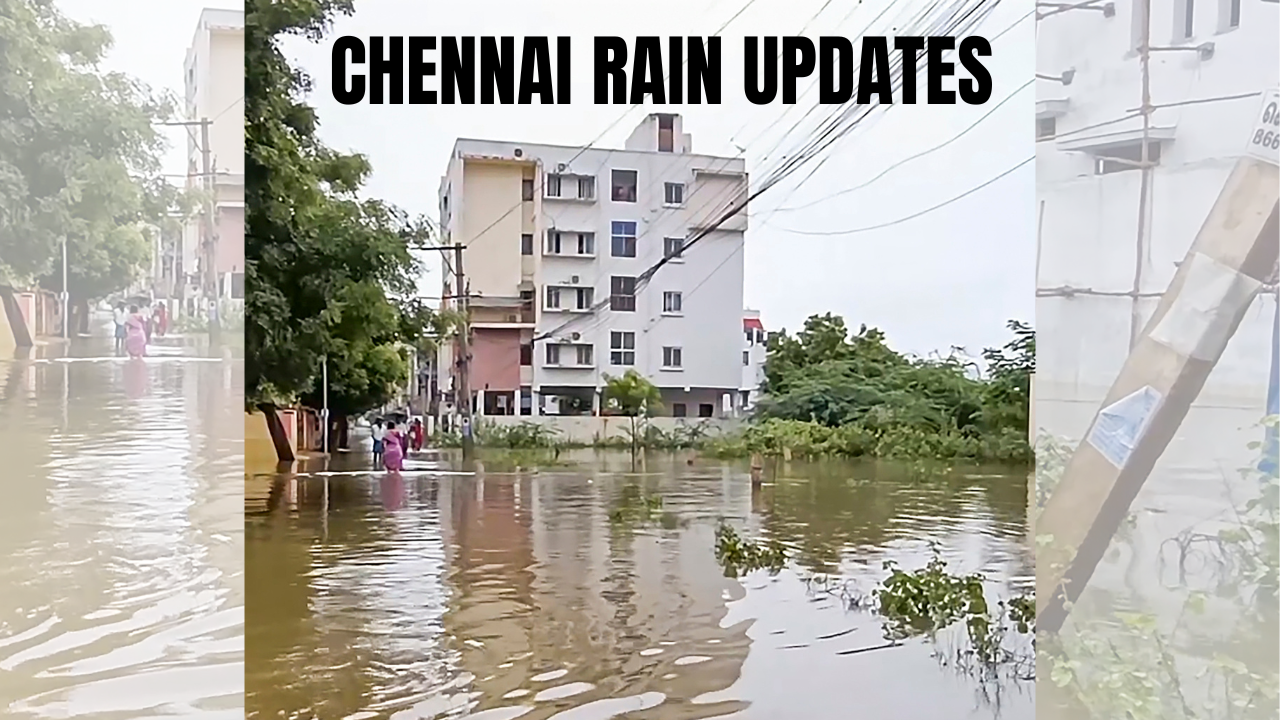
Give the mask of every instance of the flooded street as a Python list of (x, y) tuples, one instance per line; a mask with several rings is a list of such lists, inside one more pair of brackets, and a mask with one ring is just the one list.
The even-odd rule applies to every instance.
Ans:
[(68, 350), (57, 345), (35, 348), (26, 357), (0, 359), (0, 454), (4, 478), (0, 517), (0, 716), (17, 719), (91, 717), (103, 720), (178, 717), (217, 720), (243, 717), (244, 580), (243, 573), (243, 361), (190, 339), (157, 338), (144, 361), (115, 358), (104, 327), (95, 338), (75, 339)]
[[(251, 595), (247, 645), (246, 701), (248, 717), (349, 720), (446, 718), (554, 720), (741, 718), (1030, 719), (1035, 711), (1032, 682), (982, 687), (935, 657), (936, 646), (921, 640), (870, 653), (857, 651), (884, 643), (879, 618), (846, 605), (847, 594), (822, 589), (841, 586), (868, 592), (883, 575), (882, 561), (892, 558), (911, 570), (927, 562), (934, 541), (954, 570), (986, 573), (996, 595), (1031, 586), (1035, 570), (1027, 531), (1027, 470), (958, 469), (941, 477), (885, 465), (791, 463), (766, 470), (766, 484), (753, 492), (746, 467), (671, 456), (654, 457), (636, 474), (625, 456), (586, 455), (536, 472), (491, 459), (475, 474), (451, 471), (457, 464), (427, 452), (412, 458), (400, 479), (362, 470), (363, 458), (338, 458), (333, 470), (250, 478), (246, 496), (246, 567)], [(738, 580), (725, 578), (712, 549), (721, 518), (751, 537), (777, 538), (789, 547), (792, 565), (774, 578), (761, 570)], [(823, 586), (804, 580), (817, 574), (832, 578)]]

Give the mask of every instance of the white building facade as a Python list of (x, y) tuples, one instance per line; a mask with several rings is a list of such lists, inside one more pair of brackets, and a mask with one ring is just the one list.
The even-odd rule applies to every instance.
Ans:
[[(245, 16), (243, 10), (203, 9), (184, 63), (185, 115), (189, 124), (209, 120), (208, 134), (213, 202), (213, 237), (209, 239), (203, 219), (204, 208), (188, 223), (181, 253), (180, 275), (186, 282), (179, 297), (192, 298), (200, 294), (204, 260), (203, 243), (213, 242), (212, 256), (217, 280), (217, 290), (220, 298), (242, 301), (244, 269), (244, 41)], [(188, 174), (190, 187), (205, 187), (203, 133), (198, 124), (187, 126)]]
[[(1141, 0), (1120, 0), (1051, 15), (1039, 21), (1037, 49), (1037, 173), (1038, 207), (1036, 421), (1040, 427), (1060, 436), (1080, 438), (1128, 355), (1131, 337), (1149, 319), (1245, 148), (1262, 92), (1280, 83), (1280, 59), (1276, 37), (1280, 5), (1266, 0), (1151, 0), (1149, 88), (1154, 109), (1148, 133), (1148, 158), (1158, 164), (1151, 170), (1141, 238), (1139, 228), (1141, 170), (1122, 161), (1142, 158), (1142, 73), (1139, 51), (1145, 17)], [(1230, 427), (1232, 437), (1221, 436), (1222, 445), (1261, 439), (1248, 426), (1263, 416), (1272, 351), (1275, 293), (1259, 296), (1213, 372), (1183, 430), (1201, 426)], [(1139, 323), (1130, 321), (1135, 294), (1138, 298)]]
[[(439, 189), (440, 219), (445, 244), (464, 244), (463, 263), (472, 321), (471, 376), (475, 412), (485, 415), (583, 415), (601, 413), (601, 391), (608, 377), (636, 370), (662, 390), (663, 414), (681, 417), (723, 417), (735, 414), (740, 403), (745, 210), (737, 212), (686, 250), (682, 245), (723, 218), (730, 208), (742, 206), (748, 190), (744, 159), (695, 155), (678, 115), (650, 115), (618, 150), (459, 139)], [(454, 347), (442, 350), (440, 380), (446, 399), (455, 386)], [(452, 255), (443, 264), (445, 306), (456, 306)], [(646, 283), (643, 274), (666, 255), (672, 256)]]
[(763, 325), (759, 311), (748, 309), (743, 312), (743, 331), (742, 374), (739, 404), (742, 411), (747, 412), (753, 411), (760, 396), (760, 389), (764, 381), (764, 373), (767, 356), (767, 333)]

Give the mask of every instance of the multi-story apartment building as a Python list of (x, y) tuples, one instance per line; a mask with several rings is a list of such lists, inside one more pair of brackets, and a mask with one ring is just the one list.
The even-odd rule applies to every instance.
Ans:
[(742, 376), (739, 403), (740, 409), (745, 412), (752, 411), (759, 399), (760, 388), (764, 380), (764, 369), (767, 356), (767, 335), (761, 320), (759, 311), (748, 309), (744, 311), (743, 326), (744, 343), (742, 354)]
[[(1141, 42), (1145, 20), (1143, 0), (1115, 0), (1090, 9), (1074, 9), (1044, 17), (1038, 28), (1036, 176), (1040, 201), (1037, 303), (1036, 423), (1055, 434), (1080, 437), (1129, 353), (1135, 290), (1139, 305), (1138, 332), (1152, 313), (1223, 188), (1227, 176), (1243, 153), (1263, 91), (1280, 82), (1280, 60), (1276, 40), (1279, 5), (1265, 0), (1150, 0), (1150, 32), (1150, 88), (1153, 111), (1147, 136), (1149, 159), (1155, 162), (1144, 207), (1139, 197), (1143, 171), (1128, 162), (1141, 159), (1144, 123), (1136, 111), (1142, 101)], [(1258, 297), (1212, 374), (1183, 429), (1211, 427), (1223, 448), (1259, 439), (1250, 425), (1263, 415), (1276, 305), (1274, 293)]]
[[(208, 239), (203, 215), (192, 218), (184, 234), (180, 274), (187, 282), (180, 295), (190, 298), (200, 292), (205, 240), (213, 243), (212, 254), (219, 297), (243, 299), (244, 247), (244, 36), (245, 19), (243, 10), (203, 9), (184, 64), (186, 117), (189, 122), (209, 121), (208, 136), (212, 175), (213, 237)], [(205, 187), (202, 130), (197, 124), (188, 127), (188, 172), (191, 187)]]
[[(740, 398), (745, 209), (716, 224), (746, 199), (747, 179), (744, 159), (697, 155), (678, 115), (648, 115), (619, 150), (458, 139), (439, 190), (440, 220), (445, 243), (463, 245), (465, 287), (458, 289), (450, 256), (443, 262), (445, 304), (453, 307), (455, 293), (466, 292), (471, 310), (471, 387), (477, 415), (595, 414), (601, 412), (601, 392), (607, 377), (635, 369), (661, 389), (665, 415), (713, 418), (733, 414)], [(441, 389), (448, 397), (455, 386), (454, 347), (444, 347), (439, 365)], [(671, 258), (645, 283), (645, 273), (666, 255)], [(685, 251), (684, 242), (715, 226)]]

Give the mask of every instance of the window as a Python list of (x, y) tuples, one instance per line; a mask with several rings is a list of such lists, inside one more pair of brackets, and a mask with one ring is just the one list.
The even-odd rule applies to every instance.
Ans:
[(1220, 31), (1226, 31), (1240, 27), (1241, 9), (1241, 0), (1220, 0)]
[(545, 307), (548, 309), (559, 309), (561, 306), (561, 288), (548, 286), (545, 290)]
[(1056, 118), (1052, 117), (1038, 118), (1036, 124), (1036, 139), (1041, 140), (1052, 139), (1056, 134)]
[(611, 225), (611, 256), (616, 257), (636, 257), (637, 251), (637, 222), (615, 221)]
[(610, 359), (611, 365), (620, 366), (630, 366), (635, 364), (635, 333), (628, 331), (612, 331), (610, 335), (610, 344), (611, 354)]
[(546, 356), (546, 365), (553, 366), (560, 364), (561, 350), (561, 345), (553, 343), (548, 343), (545, 350)]
[(745, 329), (745, 336), (747, 344), (750, 345), (754, 344), (754, 332), (750, 329)]
[(743, 351), (742, 356), (742, 362), (743, 366), (748, 366), (750, 363), (750, 355), (749, 351)]
[(664, 204), (672, 206), (682, 206), (684, 203), (684, 185), (680, 183), (674, 183), (668, 182), (664, 184)]
[(612, 190), (611, 197), (614, 202), (620, 202), (633, 203), (637, 201), (637, 195), (638, 175), (636, 170), (621, 170), (613, 169), (611, 173), (611, 186)]
[(663, 297), (663, 312), (667, 314), (682, 314), (682, 293), (678, 291), (665, 291)]
[(549, 198), (558, 198), (562, 197), (561, 176), (552, 174), (546, 175), (546, 183), (544, 195)]
[(595, 193), (595, 177), (578, 177), (578, 198), (584, 200), (590, 200), (594, 199)]
[(683, 403), (672, 403), (672, 411), (673, 417), (687, 417), (687, 406)]
[(668, 369), (678, 369), (682, 367), (682, 348), (678, 347), (663, 347), (663, 356), (662, 367)]
[[(1130, 145), (1111, 147), (1101, 150), (1095, 160), (1095, 173), (1101, 175), (1140, 169), (1141, 151), (1142, 144), (1140, 141)], [(1151, 141), (1148, 145), (1148, 161), (1153, 164), (1159, 164), (1161, 145)]]
[(532, 178), (524, 178), (522, 181), (522, 201), (527, 202), (531, 202), (534, 198), (534, 182)]
[(562, 239), (562, 233), (557, 231), (548, 231), (546, 249), (546, 254), (551, 255), (559, 255), (563, 254)]
[(520, 366), (531, 366), (533, 363), (533, 347), (531, 343), (525, 343), (520, 346)]
[(1174, 13), (1175, 18), (1174, 41), (1188, 40), (1194, 37), (1194, 20), (1195, 4), (1194, 0), (1175, 0), (1174, 4), (1175, 8)]
[(714, 414), (714, 405), (710, 403), (701, 403), (699, 406), (699, 417), (704, 418), (711, 418)]
[(534, 310), (534, 292), (531, 290), (522, 290), (519, 295), (521, 302), (521, 312), (532, 314)]
[(766, 344), (766, 340), (765, 331), (762, 329), (758, 329), (755, 331), (756, 339), (756, 343), (762, 345)]
[(594, 360), (593, 356), (594, 346), (590, 345), (579, 345), (575, 347), (577, 364), (581, 366), (592, 366)]
[(594, 233), (577, 233), (577, 253), (580, 255), (591, 256), (595, 254), (594, 239)]
[(682, 258), (682, 255), (685, 243), (685, 238), (681, 237), (668, 237), (664, 239), (664, 253), (665, 257), (674, 259), (678, 258)]
[(610, 310), (624, 312), (634, 312), (636, 308), (635, 287), (637, 278), (625, 276), (612, 276), (610, 291)]
[(533, 234), (521, 234), (521, 254), (526, 256), (533, 255)]
[(594, 294), (594, 289), (587, 287), (582, 287), (578, 288), (574, 288), (575, 292), (575, 308), (578, 310), (589, 310), (593, 304)]
[(529, 387), (522, 387), (520, 390), (520, 415), (532, 415), (532, 389)]

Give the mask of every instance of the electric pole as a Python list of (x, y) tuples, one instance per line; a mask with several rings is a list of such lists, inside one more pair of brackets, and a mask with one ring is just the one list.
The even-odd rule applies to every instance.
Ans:
[(211, 119), (205, 118), (199, 121), (201, 136), (201, 162), (204, 193), (203, 197), (204, 209), (202, 216), (204, 231), (202, 238), (202, 256), (204, 293), (209, 304), (209, 330), (212, 338), (218, 337), (220, 327), (218, 281), (216, 267), (216, 254), (217, 238), (216, 223), (214, 218), (216, 186), (214, 182), (210, 136)]
[(205, 309), (209, 314), (211, 336), (215, 336), (221, 328), (217, 310), (217, 276), (215, 266), (217, 239), (217, 227), (214, 219), (215, 207), (215, 175), (213, 167), (210, 137), (211, 119), (203, 118), (199, 120), (164, 122), (159, 125), (186, 128), (190, 139), (195, 143), (195, 138), (190, 135), (190, 128), (199, 126), (200, 130), (199, 142), (201, 157), (200, 182), (198, 186), (202, 191), (202, 201), (200, 245), (200, 268), (202, 292), (208, 305)]
[(458, 299), (462, 325), (459, 331), (457, 348), (458, 356), (455, 361), (457, 366), (457, 386), (455, 390), (456, 401), (462, 424), (462, 448), (464, 461), (472, 458), (474, 453), (474, 442), (472, 418), (472, 402), (470, 384), (470, 317), (469, 294), (463, 270), (463, 244), (457, 244), (453, 246), (454, 254), (455, 295)]

